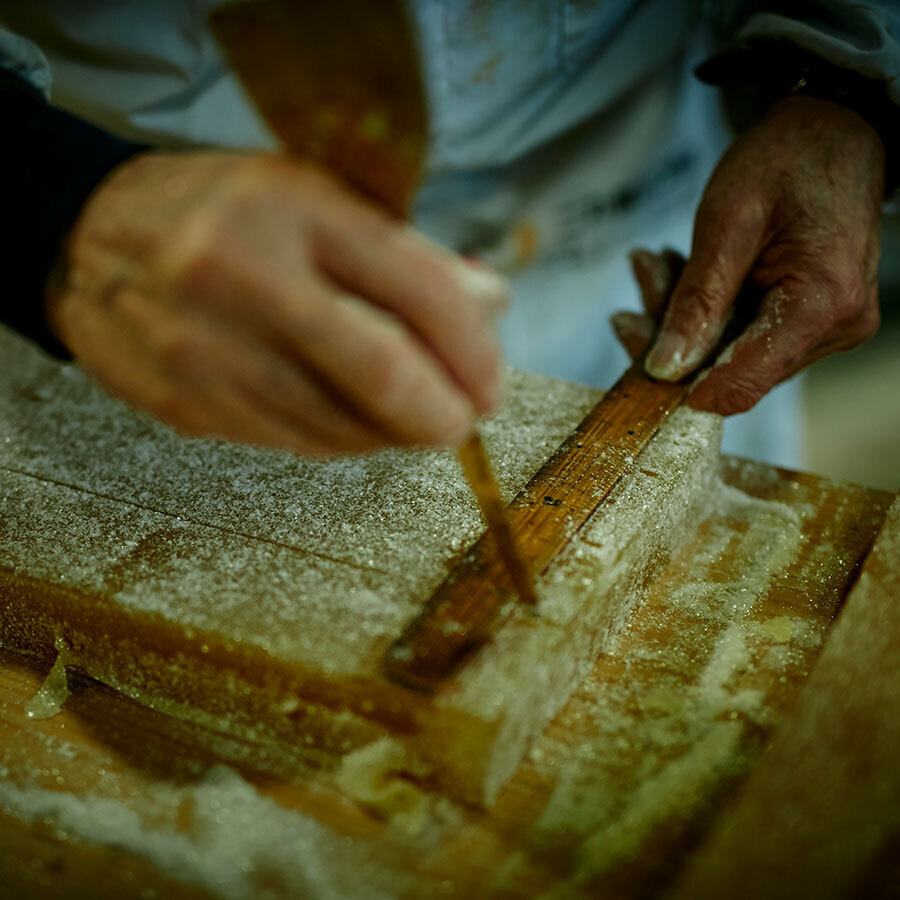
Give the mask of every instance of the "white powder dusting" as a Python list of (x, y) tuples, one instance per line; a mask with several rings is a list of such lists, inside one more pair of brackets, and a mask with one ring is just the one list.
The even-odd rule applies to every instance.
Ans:
[(385, 900), (411, 890), (411, 884), (401, 873), (386, 871), (363, 845), (342, 838), (311, 819), (280, 806), (261, 795), (230, 768), (215, 765), (196, 785), (180, 787), (159, 782), (155, 787), (156, 801), (172, 810), (191, 808), (191, 822), (188, 831), (179, 831), (172, 822), (169, 827), (148, 825), (125, 801), (88, 795), (83, 796), (0, 782), (0, 808), (24, 822), (49, 821), (59, 830), (88, 843), (124, 848), (149, 859), (175, 879), (202, 886), (229, 900), (245, 900), (265, 895), (267, 881), (274, 873), (284, 888), (284, 895), (314, 897), (318, 900)]
[(618, 636), (614, 654), (622, 661), (614, 680), (588, 678), (569, 708), (569, 729), (586, 733), (583, 744), (559, 745), (551, 732), (535, 743), (539, 770), (544, 759), (557, 762), (543, 773), (556, 784), (539, 823), (543, 834), (581, 835), (580, 875), (586, 882), (631, 859), (657, 833), (678, 833), (679, 822), (686, 822), (747, 764), (757, 729), (772, 727), (767, 693), (784, 681), (785, 673), (798, 670), (823, 638), (825, 622), (793, 616), (771, 616), (768, 628), (756, 620), (757, 610), (777, 580), (794, 571), (789, 583), (821, 586), (818, 572), (796, 565), (799, 552), (806, 549), (803, 525), (817, 513), (812, 506), (757, 499), (716, 480), (706, 492), (708, 518), (686, 550), (684, 560), (674, 558), (646, 599), (654, 611), (642, 617), (639, 606), (634, 622)]
[[(476, 539), (485, 525), (452, 451), (395, 450), (325, 461), (235, 444), (181, 439), (162, 425), (127, 410), (76, 369), (48, 360), (22, 340), (0, 330), (0, 342), (6, 363), (0, 375), (0, 411), (6, 439), (0, 444), (0, 511), (3, 547), (10, 563), (34, 577), (113, 599), (119, 606), (181, 623), (184, 627), (255, 645), (281, 658), (298, 660), (328, 672), (372, 670), (383, 651), (448, 572), (444, 564)], [(508, 403), (481, 428), (503, 494), (510, 499), (576, 425), (599, 391), (510, 371)]]

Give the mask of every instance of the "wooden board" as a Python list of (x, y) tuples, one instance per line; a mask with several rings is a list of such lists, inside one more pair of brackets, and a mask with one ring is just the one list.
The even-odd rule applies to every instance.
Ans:
[[(299, 765), (335, 766), (338, 752), (350, 753), (387, 734), (404, 741), (415, 761), (428, 765), (447, 790), (470, 802), (489, 802), (514, 770), (532, 737), (544, 728), (588, 671), (591, 659), (700, 514), (717, 466), (720, 423), (710, 415), (681, 409), (664, 424), (638, 460), (541, 579), (542, 605), (538, 619), (511, 605), (495, 638), (432, 699), (385, 679), (383, 655), (485, 526), (451, 452), (387, 450), (361, 457), (317, 460), (221, 442), (185, 439), (115, 402), (83, 373), (41, 357), (21, 339), (0, 334), (0, 345), (10, 364), (0, 375), (0, 409), (5, 439), (0, 445), (0, 583), (6, 614), (0, 620), (0, 645), (49, 659), (61, 641), (86, 673), (157, 709), (256, 737), (266, 728), (273, 738), (272, 753), (291, 754)], [(599, 391), (525, 373), (509, 372), (505, 407), (481, 427), (506, 498), (515, 496), (597, 402)], [(591, 479), (599, 496), (619, 475), (626, 450), (593, 446), (583, 459), (593, 461)]]
[[(391, 896), (535, 896), (545, 889), (557, 896), (640, 897), (657, 891), (675, 879), (688, 850), (702, 844), (735, 786), (753, 769), (779, 723), (790, 723), (789, 708), (818, 655), (819, 645), (881, 523), (890, 497), (884, 494), (733, 460), (724, 462), (724, 480), (769, 503), (753, 507), (753, 499), (729, 493), (648, 591), (615, 648), (598, 659), (591, 675), (536, 744), (490, 813), (477, 813), (426, 793), (423, 800), (424, 828), (410, 830), (364, 803), (348, 801), (334, 783), (317, 775), (286, 781), (277, 760), (261, 756), (258, 747), (148, 711), (88, 680), (79, 680), (61, 715), (43, 722), (28, 720), (21, 707), (36, 689), (42, 673), (31, 663), (4, 655), (0, 672), (0, 759), (7, 789), (55, 792), (87, 804), (106, 797), (140, 817), (149, 830), (191, 834), (190, 801), (205, 789), (210, 766), (223, 762), (238, 772), (268, 816), (288, 815), (281, 857), (273, 849), (266, 878), (273, 897), (297, 895), (286, 853), (297, 855), (287, 832), (301, 821), (349, 839), (360, 852), (359, 886), (393, 885)], [(72, 828), (62, 837), (42, 823), (15, 823), (1, 820), (10, 895), (63, 896), (87, 872), (95, 895), (112, 893), (126, 871), (140, 872), (141, 888), (167, 897), (174, 870), (154, 872), (144, 858), (153, 848), (129, 846), (112, 856), (95, 841), (80, 841)], [(197, 875), (180, 875), (185, 896), (206, 896), (216, 890)], [(771, 579), (747, 581), (748, 567), (762, 556), (772, 561)], [(222, 788), (223, 812), (231, 810), (233, 783)], [(211, 831), (227, 829), (227, 814), (223, 824), (203, 820)], [(790, 537), (790, 546), (778, 547), (778, 534)], [(37, 859), (35, 868), (8, 860)], [(109, 862), (105, 868), (89, 862), (99, 857)], [(51, 873), (41, 859), (56, 859)]]
[[(764, 762), (746, 783), (733, 808), (723, 815), (706, 845), (691, 862), (673, 897), (696, 900), (737, 895), (828, 898), (896, 896), (900, 866), (900, 502), (897, 498), (812, 674), (802, 691), (788, 723), (780, 729)], [(785, 808), (785, 814), (772, 816), (772, 809)]]

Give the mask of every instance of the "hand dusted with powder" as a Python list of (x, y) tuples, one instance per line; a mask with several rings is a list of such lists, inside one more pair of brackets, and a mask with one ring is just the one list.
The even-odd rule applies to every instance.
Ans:
[(492, 319), (507, 299), (503, 279), (429, 242), (314, 167), (275, 156), (186, 152), (142, 154), (123, 164), (89, 198), (67, 242), (58, 285), (52, 289), (47, 313), (56, 331), (80, 363), (112, 392), (187, 434), (210, 435), (313, 454), (370, 450), (386, 444), (438, 444), (460, 442), (471, 430), (476, 414), (494, 409), (499, 397), (500, 354), (491, 332)]
[[(653, 317), (663, 320), (646, 360), (646, 369), (656, 377), (675, 381), (698, 369), (719, 342), (739, 297), (759, 300), (750, 324), (721, 353), (714, 367), (699, 378), (688, 402), (694, 407), (727, 415), (743, 412), (755, 405), (770, 389), (828, 353), (852, 348), (875, 332), (879, 319), (876, 280), (885, 159), (884, 145), (876, 131), (857, 114), (837, 104), (813, 98), (793, 97), (778, 101), (755, 127), (736, 139), (712, 175), (697, 213), (691, 255), (683, 268), (670, 256), (654, 257), (640, 251), (632, 258), (650, 318), (621, 313), (613, 324), (626, 347), (635, 356), (653, 339)], [(680, 275), (667, 304), (664, 299), (666, 278)]]

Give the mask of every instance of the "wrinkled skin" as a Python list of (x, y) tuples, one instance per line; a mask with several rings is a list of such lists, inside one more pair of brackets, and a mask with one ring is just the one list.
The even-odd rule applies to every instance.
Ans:
[(634, 359), (650, 347), (644, 366), (655, 377), (675, 381), (701, 368), (719, 342), (737, 300), (752, 304), (751, 322), (718, 356), (718, 362), (697, 378), (688, 402), (695, 408), (730, 415), (748, 410), (775, 386), (827, 354), (854, 347), (876, 331), (879, 321), (877, 277), (880, 214), (884, 188), (885, 150), (878, 133), (857, 114), (831, 101), (793, 96), (776, 102), (759, 123), (735, 140), (710, 178), (696, 216), (691, 256), (686, 262), (673, 250), (654, 255), (643, 249), (632, 253), (632, 263), (647, 314), (620, 313), (613, 317), (614, 330)]
[(60, 272), (48, 295), (48, 321), (79, 363), (113, 393), (189, 435), (211, 435), (310, 454), (368, 451), (389, 444), (455, 444), (469, 434), (477, 415), (493, 410), (499, 401), (501, 360), (492, 321), (507, 302), (507, 286), (499, 277), (431, 243), (316, 168), (276, 156), (223, 153), (143, 153), (117, 167), (89, 198), (67, 241)]

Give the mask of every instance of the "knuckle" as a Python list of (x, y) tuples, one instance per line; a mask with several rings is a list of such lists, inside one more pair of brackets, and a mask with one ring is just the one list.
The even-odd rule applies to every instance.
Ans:
[(406, 228), (364, 196), (349, 190), (332, 176), (313, 167), (306, 167), (296, 174), (294, 195), (300, 205), (309, 215), (307, 221), (311, 236), (317, 237), (327, 245), (343, 247), (349, 240), (363, 246), (368, 246), (383, 254), (391, 254), (402, 238)]
[(383, 406), (393, 408), (401, 404), (412, 388), (409, 367), (407, 363), (405, 349), (399, 339), (384, 339), (373, 344), (369, 352), (367, 375), (370, 389)]
[(228, 184), (228, 194), (231, 203), (239, 205), (254, 201), (268, 192), (277, 191), (282, 182), (285, 166), (290, 164), (279, 158), (269, 159), (264, 157), (249, 159), (231, 174)]
[(746, 197), (732, 208), (728, 214), (728, 220), (733, 228), (739, 231), (748, 232), (760, 230), (764, 225), (768, 215), (768, 210), (765, 204), (757, 200), (754, 195)]
[(263, 305), (282, 322), (286, 331), (301, 339), (303, 344), (319, 341), (323, 332), (328, 327), (331, 317), (327, 304), (320, 301), (308, 284), (300, 283), (294, 289), (274, 285), (268, 290), (259, 294), (259, 303)]
[(763, 205), (745, 197), (739, 202), (721, 208), (718, 214), (718, 222), (727, 228), (729, 232), (743, 235), (749, 232), (756, 231), (763, 227), (766, 215)]
[(838, 324), (849, 324), (857, 322), (864, 318), (867, 313), (867, 294), (862, 285), (855, 283), (853, 284), (844, 284), (836, 293), (836, 301), (834, 305), (834, 313)]
[(249, 156), (236, 162), (229, 171), (227, 179), (222, 181), (215, 197), (219, 208), (231, 214), (241, 214), (274, 201), (283, 203), (288, 187), (296, 176), (294, 171), (299, 167), (294, 160), (273, 155), (271, 156)]
[(290, 159), (274, 156), (261, 161), (261, 165), (267, 182), (278, 182), (280, 187), (286, 179), (303, 192), (316, 194), (340, 192), (342, 187), (339, 181), (328, 171), (318, 164), (308, 160)]
[(196, 367), (197, 362), (201, 355), (202, 349), (191, 335), (177, 331), (173, 331), (160, 338), (155, 349), (157, 357), (166, 371), (172, 373), (180, 373), (189, 371)]
[(445, 318), (451, 317), (456, 321), (461, 311), (471, 311), (475, 306), (474, 300), (467, 290), (453, 263), (449, 261), (420, 254), (416, 260), (415, 276), (420, 286), (420, 295), (423, 311)]
[(742, 378), (731, 378), (721, 384), (716, 392), (717, 409), (723, 415), (732, 415), (745, 412), (753, 408), (763, 395), (764, 391), (754, 383)]
[(403, 234), (404, 228), (380, 209), (373, 206), (360, 204), (353, 219), (354, 227), (359, 238), (385, 250), (397, 241), (399, 236)]
[(724, 289), (714, 273), (710, 273), (710, 279), (703, 283), (695, 283), (689, 282), (683, 285), (679, 293), (680, 300), (678, 311), (692, 320), (696, 318), (709, 319), (716, 317), (723, 305), (722, 300)]
[(219, 220), (214, 215), (197, 215), (173, 235), (172, 246), (161, 262), (161, 268), (167, 275), (168, 287), (178, 296), (207, 296), (215, 292), (234, 259), (233, 248), (229, 248)]
[(865, 338), (873, 336), (879, 328), (881, 323), (881, 312), (877, 299), (873, 298), (871, 302), (865, 304), (859, 320)]
[(210, 244), (199, 248), (189, 257), (185, 261), (179, 274), (176, 286), (181, 294), (193, 297), (206, 297), (214, 293), (221, 283), (223, 275), (222, 269), (227, 266), (228, 257), (224, 254), (219, 246), (211, 242)]
[(880, 326), (881, 314), (878, 304), (874, 301), (865, 304), (853, 321), (846, 326), (844, 330), (847, 340), (846, 347), (849, 349), (858, 345), (874, 335)]
[(814, 318), (818, 325), (817, 331), (821, 336), (849, 330), (856, 330), (869, 315), (866, 293), (860, 284), (841, 277), (833, 276), (813, 292), (814, 303), (805, 305), (802, 315), (808, 319)]
[(821, 275), (816, 281), (795, 277), (785, 278), (777, 296), (777, 311), (787, 313), (795, 326), (811, 339), (820, 338), (833, 332), (844, 324), (855, 320), (859, 311), (858, 299), (851, 296), (846, 285), (834, 277)]
[(704, 198), (698, 211), (697, 220), (698, 230), (706, 231), (712, 236), (721, 236), (731, 234), (743, 238), (745, 234), (762, 228), (768, 215), (767, 206), (752, 193), (747, 191), (742, 191), (737, 194), (733, 191), (708, 193)]

